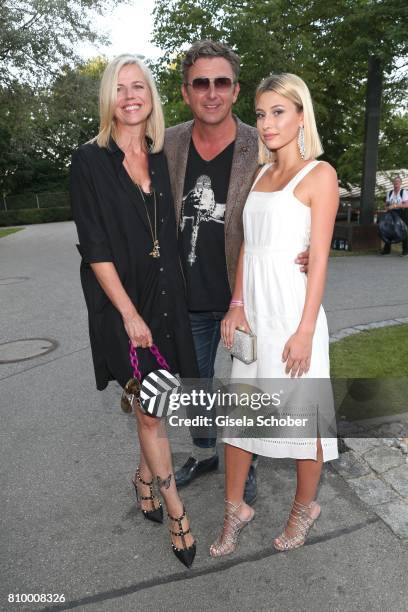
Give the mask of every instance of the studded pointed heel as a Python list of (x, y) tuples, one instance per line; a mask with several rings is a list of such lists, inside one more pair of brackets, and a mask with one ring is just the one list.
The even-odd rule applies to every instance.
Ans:
[[(163, 508), (161, 503), (159, 499), (154, 495), (153, 490), (153, 481), (148, 482), (143, 480), (140, 476), (140, 471), (137, 467), (136, 473), (136, 477), (137, 481), (132, 481), (135, 489), (137, 502), (145, 518), (151, 521), (158, 523), (163, 523)], [(150, 487), (150, 496), (143, 496), (139, 495), (137, 486), (137, 482)], [(143, 509), (142, 504), (145, 501), (151, 501), (152, 510), (147, 510)], [(156, 508), (156, 501), (159, 504)]]
[[(294, 501), (287, 524), (283, 532), (279, 537), (275, 539), (273, 544), (276, 550), (283, 551), (292, 550), (303, 546), (310, 530), (320, 515), (321, 511), (319, 504), (314, 501), (307, 505), (301, 504), (295, 500)], [(287, 534), (288, 527), (292, 527), (294, 531), (292, 535)]]
[(190, 526), (187, 530), (183, 529), (182, 522), (186, 517), (186, 511), (183, 505), (183, 514), (179, 517), (173, 517), (168, 513), (169, 520), (177, 523), (178, 527), (178, 531), (173, 531), (170, 526), (169, 530), (171, 535), (172, 536), (181, 538), (183, 548), (180, 548), (175, 545), (172, 537), (172, 548), (175, 555), (187, 568), (190, 568), (193, 563), (196, 553), (196, 542), (194, 539), (192, 544), (188, 547), (185, 536), (191, 532)]

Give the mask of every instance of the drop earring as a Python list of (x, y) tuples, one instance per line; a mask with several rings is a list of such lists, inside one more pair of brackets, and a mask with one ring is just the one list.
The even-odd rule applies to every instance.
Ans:
[(305, 152), (304, 133), (304, 127), (300, 125), (298, 135), (298, 141), (297, 139), (298, 144), (299, 152), (302, 159), (305, 159)]

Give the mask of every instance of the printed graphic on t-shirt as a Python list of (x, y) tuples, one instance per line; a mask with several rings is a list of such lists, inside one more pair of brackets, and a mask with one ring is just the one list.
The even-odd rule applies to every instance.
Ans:
[[(205, 175), (201, 175), (197, 180), (193, 189), (188, 192), (183, 198), (180, 225), (180, 230), (183, 231), (188, 223), (191, 224), (191, 240), (190, 249), (187, 258), (187, 262), (191, 267), (196, 260), (196, 252), (198, 236), (201, 223), (210, 222), (224, 224), (225, 212), (226, 203), (216, 203), (210, 176)], [(194, 214), (190, 215), (185, 215), (186, 209)]]

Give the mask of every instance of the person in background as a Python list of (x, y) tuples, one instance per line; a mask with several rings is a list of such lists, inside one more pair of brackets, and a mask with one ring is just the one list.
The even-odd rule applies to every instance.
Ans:
[[(393, 188), (387, 194), (385, 200), (386, 210), (395, 210), (408, 226), (408, 190), (402, 187), (402, 183), (400, 175), (393, 178)], [(402, 242), (402, 251), (401, 256), (404, 257), (408, 256), (408, 235)], [(391, 250), (391, 244), (386, 242), (380, 254), (385, 255), (390, 254)]]

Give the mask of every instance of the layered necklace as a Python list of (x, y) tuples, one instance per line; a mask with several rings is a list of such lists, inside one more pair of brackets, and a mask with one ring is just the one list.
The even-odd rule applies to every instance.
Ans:
[(160, 258), (160, 245), (158, 240), (157, 227), (157, 206), (156, 193), (153, 187), (151, 194), (147, 195), (153, 195), (154, 209), (154, 217), (153, 224), (149, 214), (148, 207), (146, 203), (145, 194), (142, 189), (139, 183), (135, 180), (128, 164), (127, 160), (125, 160), (128, 172), (133, 182), (138, 189), (143, 202), (152, 238), (153, 248), (149, 255), (154, 258)]

